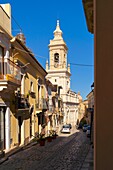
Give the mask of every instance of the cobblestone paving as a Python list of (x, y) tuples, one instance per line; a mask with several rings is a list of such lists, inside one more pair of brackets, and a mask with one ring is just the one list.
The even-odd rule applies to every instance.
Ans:
[(82, 166), (84, 160), (89, 149), (89, 139), (87, 138), (85, 133), (81, 132), (77, 132), (67, 137), (65, 136), (66, 137), (61, 136), (49, 143), (50, 142), (46, 142), (46, 145), (41, 147), (39, 144), (36, 145), (19, 152), (9, 157), (8, 161), (6, 161), (2, 164), (0, 166), (0, 170), (80, 170)]

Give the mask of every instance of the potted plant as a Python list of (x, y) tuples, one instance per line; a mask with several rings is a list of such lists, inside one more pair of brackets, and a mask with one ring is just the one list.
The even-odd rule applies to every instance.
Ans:
[(44, 146), (45, 144), (45, 134), (40, 133), (39, 135), (39, 139), (38, 140), (40, 144), (40, 146)]
[(39, 138), (39, 134), (40, 133), (36, 132), (34, 137), (32, 134), (33, 138), (32, 141), (35, 142), (39, 143), (38, 142)]
[(58, 136), (56, 131), (54, 130), (52, 130), (52, 135), (53, 139), (56, 139), (57, 135)]
[(45, 144), (45, 134), (39, 133), (41, 134), (37, 133), (36, 134), (33, 139), (33, 141), (35, 141), (41, 145), (39, 146), (44, 146)]
[(50, 142), (52, 141), (52, 132), (53, 131), (49, 130), (49, 135), (47, 137), (47, 141)]

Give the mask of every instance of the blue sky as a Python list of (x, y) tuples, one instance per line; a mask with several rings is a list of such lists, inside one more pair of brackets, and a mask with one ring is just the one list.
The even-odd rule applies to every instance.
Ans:
[(0, 1), (1, 4), (6, 3), (10, 3), (12, 10), (12, 15), (18, 24), (18, 26), (12, 18), (12, 33), (14, 36), (19, 32), (21, 28), (26, 38), (26, 43), (27, 47), (31, 49), (37, 59), (45, 69), (45, 63), (49, 56), (48, 46), (50, 39), (53, 39), (53, 32), (56, 27), (56, 22), (58, 18), (60, 21), (60, 27), (63, 32), (63, 37), (68, 47), (68, 63), (73, 63), (71, 66), (71, 89), (76, 92), (80, 91), (81, 94), (84, 100), (92, 88), (90, 87), (94, 80), (94, 72), (93, 67), (78, 66), (73, 64), (80, 64), (93, 65), (94, 63), (94, 51), (93, 47), (94, 43), (92, 34), (88, 32), (84, 12), (82, 2), (82, 0), (34, 0), (30, 1), (22, 0), (15, 0), (17, 1), (11, 0), (8, 1), (4, 0)]

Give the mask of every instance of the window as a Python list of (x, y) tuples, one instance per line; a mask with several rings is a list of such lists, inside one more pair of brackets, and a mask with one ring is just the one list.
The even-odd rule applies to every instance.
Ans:
[(60, 102), (60, 100), (58, 100), (58, 108), (60, 108), (61, 107)]
[(42, 116), (38, 115), (38, 123), (40, 126), (41, 122), (41, 117)]
[(57, 82), (56, 78), (55, 81), (56, 82)]
[(30, 87), (30, 91), (33, 92), (34, 91), (33, 86), (33, 82), (31, 80)]

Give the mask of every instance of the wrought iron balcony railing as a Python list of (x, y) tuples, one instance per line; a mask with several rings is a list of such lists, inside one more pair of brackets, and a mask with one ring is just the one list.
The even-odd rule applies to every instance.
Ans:
[(21, 71), (20, 67), (18, 67), (15, 63), (8, 59), (3, 62), (2, 58), (0, 58), (0, 80), (4, 80), (13, 82), (17, 84), (21, 84), (21, 73), (20, 75)]
[(17, 109), (25, 109), (30, 108), (30, 104), (27, 98), (24, 97), (26, 96), (19, 94), (17, 94), (16, 97), (16, 105)]
[(39, 98), (41, 99), (37, 100), (36, 104), (36, 108), (44, 110), (47, 110), (48, 108), (48, 103), (46, 99), (44, 98)]

